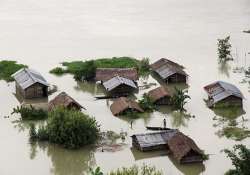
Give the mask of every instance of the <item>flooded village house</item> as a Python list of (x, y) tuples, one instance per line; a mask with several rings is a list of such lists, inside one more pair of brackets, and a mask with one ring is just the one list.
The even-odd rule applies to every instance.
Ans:
[(169, 92), (163, 87), (158, 87), (154, 89), (149, 91), (148, 94), (149, 97), (152, 102), (157, 105), (168, 105), (170, 104), (171, 96)]
[(61, 92), (61, 93), (54, 98), (54, 99), (49, 102), (48, 109), (50, 111), (54, 109), (55, 108), (60, 106), (65, 108), (68, 109), (74, 109), (79, 110), (83, 109), (81, 108), (86, 109), (76, 101), (70, 96), (66, 93), (65, 92)]
[(101, 81), (102, 84), (105, 89), (109, 94), (114, 94), (112, 95), (118, 94), (120, 95), (126, 93), (131, 93), (137, 90), (138, 90), (137, 83), (136, 81), (139, 79), (138, 76), (137, 70), (134, 68), (98, 68), (96, 71), (96, 78), (95, 76), (96, 81)]
[(13, 79), (14, 78), (16, 86), (16, 93), (21, 95), (23, 98), (27, 99), (38, 98), (47, 97), (48, 95), (48, 89), (49, 85), (46, 80), (45, 80), (41, 74), (31, 69), (27, 68), (22, 68), (24, 69), (21, 69), (12, 75)]
[(129, 99), (125, 97), (121, 97), (117, 99), (116, 99), (110, 107), (110, 109), (113, 115), (116, 116), (125, 114), (131, 112), (144, 112), (143, 110), (136, 101)]
[(203, 153), (195, 143), (192, 139), (175, 129), (171, 129), (164, 131), (151, 133), (141, 134), (136, 134), (131, 136), (132, 138), (132, 145), (137, 149), (144, 152), (145, 151), (161, 150), (165, 150), (168, 154), (172, 154), (177, 161), (181, 164), (188, 163), (198, 163), (203, 161)]
[(208, 95), (208, 99), (207, 104), (209, 107), (215, 107), (236, 106), (242, 106), (242, 101), (244, 97), (243, 96), (240, 90), (235, 86), (229, 83), (221, 81), (217, 81), (204, 87), (204, 88)]
[(165, 58), (161, 58), (161, 59), (157, 61), (150, 65), (151, 69), (163, 80), (167, 83), (185, 83), (187, 82), (187, 78), (188, 76), (184, 70), (184, 67), (172, 61)]

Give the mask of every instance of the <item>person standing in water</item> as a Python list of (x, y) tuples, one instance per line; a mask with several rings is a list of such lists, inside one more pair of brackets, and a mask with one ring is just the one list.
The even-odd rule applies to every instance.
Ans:
[(166, 119), (164, 117), (163, 124), (164, 128), (166, 128)]

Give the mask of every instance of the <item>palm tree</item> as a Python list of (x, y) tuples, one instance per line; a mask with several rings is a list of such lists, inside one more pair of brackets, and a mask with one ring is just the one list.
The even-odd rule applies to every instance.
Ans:
[(189, 95), (187, 94), (188, 92), (187, 90), (183, 90), (177, 89), (175, 86), (175, 92), (171, 99), (171, 101), (173, 105), (175, 108), (181, 110), (179, 111), (184, 111), (185, 109), (184, 110), (184, 106), (187, 102), (187, 99), (191, 99)]

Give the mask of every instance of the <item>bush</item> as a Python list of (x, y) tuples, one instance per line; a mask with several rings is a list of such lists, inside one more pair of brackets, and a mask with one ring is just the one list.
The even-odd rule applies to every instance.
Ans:
[(162, 175), (162, 172), (155, 169), (157, 168), (153, 167), (152, 167), (144, 164), (142, 167), (139, 167), (136, 165), (133, 166), (128, 168), (124, 167), (120, 169), (118, 169), (109, 173), (108, 175)]
[(233, 150), (225, 149), (224, 151), (231, 160), (233, 165), (236, 168), (230, 170), (226, 173), (224, 174), (229, 175), (249, 175), (250, 173), (250, 148), (249, 150), (246, 146), (239, 144), (241, 145), (235, 145), (233, 148)]
[(55, 68), (51, 70), (50, 69), (50, 73), (58, 75), (63, 75), (61, 74), (67, 73), (67, 71), (60, 67), (57, 67)]
[(154, 111), (156, 108), (156, 107), (150, 98), (147, 94), (143, 94), (143, 97), (140, 101), (139, 99), (139, 104), (141, 108), (145, 111), (150, 112)]
[(95, 119), (88, 116), (88, 115), (84, 114), (79, 111), (75, 110), (69, 110), (59, 107), (61, 108), (56, 108), (56, 109), (49, 113), (49, 117), (46, 126), (39, 128), (37, 135), (38, 140), (46, 140), (52, 143), (55, 143), (63, 146), (67, 148), (74, 149), (79, 148), (83, 146), (88, 144), (92, 144), (96, 142), (99, 136), (99, 127)]
[(30, 131), (29, 129), (30, 140), (35, 140), (37, 137), (36, 128), (35, 130), (35, 126), (32, 122), (32, 124), (30, 124)]
[(27, 67), (26, 65), (21, 64), (17, 64), (16, 61), (12, 61), (2, 60), (4, 61), (0, 61), (0, 80), (2, 79), (6, 81), (11, 81), (15, 80), (10, 76), (22, 68)]
[(230, 36), (229, 36), (224, 39), (218, 39), (218, 50), (219, 62), (225, 62), (231, 60), (233, 60), (231, 56), (231, 45), (229, 41), (230, 40)]
[(16, 108), (13, 108), (13, 112), (10, 114), (18, 113), (16, 114), (20, 114), (22, 119), (25, 120), (39, 120), (44, 119), (48, 117), (48, 112), (43, 110), (44, 109), (35, 109), (31, 104), (30, 107), (26, 107), (22, 106), (21, 107), (17, 106)]

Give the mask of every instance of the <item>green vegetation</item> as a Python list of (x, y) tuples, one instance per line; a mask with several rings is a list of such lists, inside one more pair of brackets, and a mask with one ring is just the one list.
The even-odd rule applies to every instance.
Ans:
[(93, 60), (83, 61), (63, 62), (62, 65), (66, 67), (65, 69), (58, 67), (55, 68), (50, 71), (50, 73), (54, 73), (55, 74), (60, 75), (64, 73), (69, 73), (73, 74), (75, 79), (78, 80), (93, 80), (95, 73), (96, 68), (131, 68), (135, 67), (138, 71), (141, 76), (145, 75), (145, 74), (149, 73), (149, 59), (144, 57), (141, 61), (134, 58), (128, 57), (114, 57), (112, 58), (104, 58)]
[[(52, 143), (55, 143), (64, 146), (65, 148), (74, 149), (82, 147), (82, 146), (95, 143), (99, 137), (99, 127), (95, 119), (90, 117), (87, 115), (78, 111), (73, 110), (69, 110), (62, 108), (57, 108), (50, 112), (48, 120), (45, 126), (39, 128), (37, 132), (35, 132), (35, 138), (41, 141), (41, 140), (45, 141), (46, 140)], [(31, 132), (30, 138), (34, 137), (33, 131)]]
[(147, 94), (143, 94), (143, 97), (140, 101), (139, 99), (139, 104), (142, 109), (147, 112), (151, 112), (155, 110), (156, 108), (156, 107), (150, 98)]
[(10, 76), (22, 68), (27, 67), (26, 65), (21, 64), (17, 64), (17, 62), (16, 61), (12, 61), (2, 60), (4, 61), (0, 61), (0, 80), (2, 79), (8, 82), (15, 80)]
[(104, 173), (102, 173), (100, 167), (98, 167), (95, 169), (96, 170), (90, 169), (90, 174), (93, 175), (104, 175)]
[(177, 89), (175, 86), (175, 92), (171, 98), (171, 102), (174, 108), (179, 110), (181, 111), (185, 111), (184, 106), (187, 102), (187, 99), (190, 99), (190, 96), (186, 94), (189, 92), (187, 90), (183, 90)]
[(235, 168), (236, 169), (231, 169), (224, 174), (227, 175), (249, 175), (250, 173), (250, 148), (249, 150), (246, 146), (239, 144), (241, 145), (235, 145), (233, 148), (233, 150), (225, 149), (224, 151), (231, 160), (233, 165)]
[(228, 36), (224, 39), (218, 39), (218, 44), (217, 42), (218, 47), (218, 51), (219, 61), (221, 63), (231, 60), (233, 60), (232, 56), (231, 55), (231, 51), (230, 36)]
[(250, 130), (243, 128), (236, 127), (232, 126), (229, 126), (225, 127), (217, 133), (220, 136), (224, 136), (231, 139), (238, 141), (240, 141), (248, 137), (250, 137)]
[(162, 172), (155, 169), (157, 168), (150, 166), (144, 164), (142, 167), (139, 167), (136, 165), (133, 166), (128, 168), (124, 167), (120, 169), (114, 170), (116, 171), (112, 171), (107, 175), (162, 175)]
[(17, 106), (16, 108), (13, 108), (13, 112), (10, 114), (15, 114), (13, 113), (20, 114), (22, 119), (23, 120), (39, 120), (46, 119), (48, 116), (48, 112), (42, 109), (38, 109), (34, 108), (31, 104), (29, 107), (21, 106), (22, 107)]

